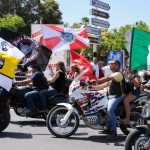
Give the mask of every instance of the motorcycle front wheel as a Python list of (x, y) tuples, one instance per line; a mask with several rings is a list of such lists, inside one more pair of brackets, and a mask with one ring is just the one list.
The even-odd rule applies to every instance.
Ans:
[(125, 150), (147, 150), (150, 148), (145, 148), (145, 145), (146, 143), (149, 139), (149, 137), (146, 137), (146, 134), (144, 130), (142, 129), (136, 129), (131, 132), (130, 133), (127, 137), (125, 141)]
[(68, 110), (66, 107), (62, 106), (57, 106), (55, 107), (51, 110), (47, 116), (47, 118), (46, 123), (49, 131), (55, 136), (59, 138), (65, 138), (69, 137), (74, 134), (77, 130), (79, 125), (79, 118), (77, 114), (76, 113), (72, 113), (67, 121), (64, 125), (61, 125), (61, 120), (66, 114)]
[(10, 122), (10, 114), (8, 109), (4, 110), (2, 110), (4, 109), (0, 110), (0, 132), (1, 132), (6, 129)]

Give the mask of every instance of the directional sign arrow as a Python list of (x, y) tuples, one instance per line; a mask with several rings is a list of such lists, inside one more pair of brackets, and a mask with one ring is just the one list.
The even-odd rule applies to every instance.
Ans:
[(92, 6), (100, 8), (108, 11), (110, 8), (109, 4), (102, 2), (98, 0), (91, 0), (91, 4)]
[(100, 26), (106, 28), (108, 28), (110, 26), (109, 22), (102, 20), (94, 18), (91, 18), (91, 24), (93, 25)]
[(92, 15), (105, 18), (108, 19), (109, 18), (109, 14), (105, 12), (93, 9), (91, 9)]
[(86, 28), (87, 32), (91, 34), (98, 35), (98, 37), (101, 33), (101, 30), (100, 29), (89, 26), (86, 26)]
[(91, 43), (100, 44), (100, 42), (101, 42), (99, 38), (93, 37), (88, 37), (90, 42)]

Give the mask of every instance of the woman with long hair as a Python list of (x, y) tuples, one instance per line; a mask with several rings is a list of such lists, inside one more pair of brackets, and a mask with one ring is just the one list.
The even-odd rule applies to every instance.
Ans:
[(140, 88), (141, 82), (139, 74), (138, 76), (138, 71), (136, 70), (130, 70), (127, 75), (130, 85), (131, 88), (131, 92), (127, 94), (124, 100), (124, 104), (126, 116), (123, 120), (124, 123), (128, 123), (130, 120), (130, 102), (131, 102), (137, 98), (139, 96), (140, 92)]
[[(40, 96), (41, 102), (42, 100), (45, 104), (46, 102), (46, 98), (52, 96), (58, 92), (62, 92), (64, 85), (64, 83), (66, 79), (66, 69), (64, 63), (65, 62), (59, 61), (56, 65), (56, 72), (53, 77), (49, 80), (48, 79), (49, 86), (50, 84), (49, 89), (44, 90), (40, 91)], [(42, 111), (45, 111), (47, 110), (47, 106), (45, 106), (45, 110)]]

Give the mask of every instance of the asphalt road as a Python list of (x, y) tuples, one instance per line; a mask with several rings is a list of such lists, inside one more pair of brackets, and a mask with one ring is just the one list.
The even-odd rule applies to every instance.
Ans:
[(20, 117), (18, 116), (11, 110), (11, 122), (7, 129), (1, 133), (0, 134), (0, 150), (124, 150), (124, 145), (125, 137), (119, 129), (118, 128), (118, 132), (119, 136), (115, 139), (108, 139), (106, 135), (102, 134), (98, 134), (98, 131), (87, 128), (81, 121), (81, 124), (75, 135), (74, 135), (67, 139), (56, 138), (52, 135), (49, 132), (46, 126), (44, 121), (39, 119), (32, 119)]

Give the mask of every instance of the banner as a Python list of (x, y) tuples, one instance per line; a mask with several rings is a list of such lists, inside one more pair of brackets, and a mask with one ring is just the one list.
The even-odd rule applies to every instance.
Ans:
[(50, 49), (49, 49), (45, 46), (44, 45), (40, 45), (37, 41), (33, 40), (29, 37), (25, 35), (14, 32), (4, 28), (1, 28), (0, 31), (0, 37), (8, 41), (20, 50), (25, 56), (22, 61), (23, 64), (26, 65), (27, 65), (33, 62), (36, 63), (38, 63), (41, 67), (42, 70), (46, 70), (45, 69), (50, 58), (51, 53), (52, 53)]
[(8, 91), (11, 89), (12, 85), (12, 79), (14, 78), (15, 70), (16, 67), (21, 60), (24, 56), (24, 55), (20, 50), (10, 43), (1, 38), (0, 39), (0, 86), (4, 88)]
[(124, 51), (122, 50), (114, 50), (112, 51), (107, 51), (106, 56), (107, 61), (107, 65), (109, 65), (109, 61), (116, 60), (118, 60), (120, 62), (121, 66), (120, 68), (121, 70), (122, 71), (124, 67)]

